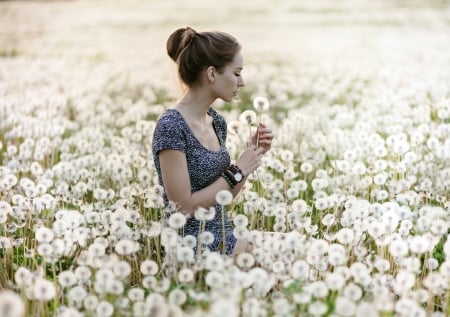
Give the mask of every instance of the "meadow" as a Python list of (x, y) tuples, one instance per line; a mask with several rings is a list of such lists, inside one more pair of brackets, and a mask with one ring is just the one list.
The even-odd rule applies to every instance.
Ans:
[[(426, 316), (441, 317), (450, 315), (450, 63), (450, 5), (445, 1), (316, 1), (228, 1), (97, 1), (0, 1), (0, 317), (31, 316), (251, 316), (352, 316), (362, 317)], [(233, 103), (217, 102), (213, 105), (228, 121), (227, 147), (235, 160), (260, 120), (272, 128), (276, 136), (271, 150), (234, 202), (221, 192), (216, 198), (233, 219), (235, 236), (249, 241), (250, 247), (234, 258), (207, 250), (212, 236), (204, 231), (198, 241), (192, 236), (183, 237), (184, 215), (164, 207), (151, 152), (151, 142), (156, 119), (182, 92), (165, 51), (165, 40), (172, 30), (185, 24), (200, 30), (220, 29), (234, 34), (243, 45), (245, 87)], [(267, 99), (269, 107), (262, 109), (255, 100)], [(207, 219), (207, 210), (198, 210), (198, 218)]]

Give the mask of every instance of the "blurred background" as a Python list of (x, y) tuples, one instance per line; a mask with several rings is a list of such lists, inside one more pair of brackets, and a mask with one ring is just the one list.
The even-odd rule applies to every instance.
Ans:
[(277, 0), (217, 1), (187, 0), (103, 0), (93, 1), (81, 0), (77, 1), (0, 1), (0, 59), (2, 64), (9, 63), (18, 58), (32, 60), (41, 59), (100, 62), (136, 70), (158, 68), (158, 74), (153, 74), (163, 81), (173, 79), (170, 63), (165, 51), (165, 42), (170, 33), (177, 28), (189, 25), (198, 31), (211, 30), (221, 30), (235, 35), (243, 46), (245, 64), (250, 66), (265, 63), (284, 64), (299, 68), (303, 65), (326, 64), (340, 64), (363, 68), (369, 65), (376, 67), (390, 65), (422, 65), (426, 68), (448, 64), (450, 57), (450, 1), (438, 0), (407, 1), (381, 0), (318, 0), (313, 1)]

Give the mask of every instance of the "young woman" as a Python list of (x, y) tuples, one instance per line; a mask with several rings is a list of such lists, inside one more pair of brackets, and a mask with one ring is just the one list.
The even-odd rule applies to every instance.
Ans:
[(177, 29), (167, 39), (167, 52), (171, 59), (177, 64), (179, 76), (186, 87), (184, 94), (172, 108), (166, 110), (158, 120), (153, 137), (153, 156), (160, 183), (164, 189), (164, 203), (175, 202), (179, 211), (185, 213), (188, 219), (183, 231), (185, 235), (193, 235), (198, 237), (200, 230), (199, 221), (193, 216), (199, 207), (208, 208), (215, 206), (216, 211), (214, 219), (206, 222), (205, 230), (214, 233), (214, 242), (207, 247), (214, 251), (222, 251), (218, 248), (223, 242), (226, 246), (226, 253), (231, 254), (236, 244), (229, 216), (225, 214), (225, 242), (223, 238), (222, 212), (215, 200), (216, 194), (222, 190), (230, 190), (234, 198), (239, 193), (248, 176), (260, 166), (262, 157), (271, 147), (273, 135), (270, 129), (261, 124), (236, 162), (232, 164), (226, 147), (227, 125), (223, 117), (210, 106), (218, 97), (229, 103), (237, 94), (240, 88), (245, 85), (241, 73), (243, 69), (243, 61), (240, 44), (231, 35), (221, 32), (197, 32), (189, 27)]

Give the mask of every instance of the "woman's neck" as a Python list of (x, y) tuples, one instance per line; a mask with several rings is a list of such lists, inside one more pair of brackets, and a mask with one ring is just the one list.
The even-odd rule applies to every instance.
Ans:
[(211, 105), (214, 100), (209, 96), (201, 91), (195, 90), (197, 91), (188, 90), (185, 94), (179, 101), (176, 105), (175, 108), (181, 112), (185, 116), (192, 120), (199, 121), (204, 120), (207, 113)]

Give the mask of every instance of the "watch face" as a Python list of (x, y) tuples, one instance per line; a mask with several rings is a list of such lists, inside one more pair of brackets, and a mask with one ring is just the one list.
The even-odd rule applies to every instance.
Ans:
[(240, 182), (241, 181), (243, 177), (241, 173), (237, 172), (239, 173), (234, 174), (234, 177), (237, 182)]

